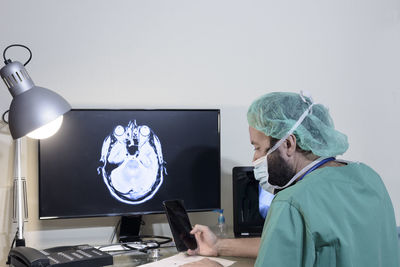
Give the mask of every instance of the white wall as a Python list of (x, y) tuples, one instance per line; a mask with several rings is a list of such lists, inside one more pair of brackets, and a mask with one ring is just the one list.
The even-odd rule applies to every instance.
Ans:
[[(245, 117), (246, 109), (253, 99), (264, 93), (277, 90), (298, 91), (303, 89), (312, 92), (315, 100), (328, 106), (338, 129), (347, 134), (350, 142), (350, 148), (343, 157), (352, 160), (362, 161), (372, 166), (381, 174), (393, 201), (398, 225), (400, 222), (400, 203), (398, 171), (400, 145), (396, 137), (400, 129), (398, 117), (400, 113), (400, 2), (395, 0), (279, 1), (223, 0), (219, 1), (155, 0), (142, 1), (132, 0), (86, 0), (52, 1), (48, 0), (22, 1), (3, 0), (1, 4), (0, 29), (0, 50), (13, 43), (23, 43), (33, 50), (33, 58), (27, 69), (36, 84), (54, 90), (62, 95), (76, 108), (220, 108), (222, 115), (222, 206), (226, 209), (228, 224), (232, 224), (231, 183), (230, 173), (233, 166), (249, 164), (252, 156), (251, 147), (248, 143), (247, 123)], [(117, 218), (103, 218), (71, 220), (41, 221), (37, 220), (37, 150), (35, 142), (23, 140), (23, 173), (28, 177), (30, 218), (26, 226), (27, 245), (41, 248), (64, 244), (95, 243), (107, 243)], [(13, 147), (7, 126), (0, 124), (0, 206), (3, 216), (0, 221), (0, 260), (4, 263), (16, 226), (10, 222)], [(147, 224), (145, 231), (168, 232), (163, 215), (145, 216)], [(4, 85), (0, 85), (0, 114), (8, 109), (11, 97)], [(213, 223), (217, 221), (214, 214), (191, 214), (192, 223)], [(8, 51), (7, 57), (24, 62), (27, 56), (23, 49), (13, 48)]]

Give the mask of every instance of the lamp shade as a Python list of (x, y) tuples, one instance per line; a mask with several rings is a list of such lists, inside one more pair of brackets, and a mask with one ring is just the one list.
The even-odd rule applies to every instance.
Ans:
[(13, 97), (10, 107), (9, 116), (9, 125), (11, 134), (14, 139), (18, 139), (39, 128), (55, 120), (70, 110), (72, 108), (64, 98), (52, 91), (45, 88), (35, 86), (24, 67), (21, 63), (16, 61), (14, 62), (9, 62), (0, 70), (0, 74)]
[(9, 118), (9, 123), (11, 135), (15, 139), (22, 137), (31, 132), (55, 120), (71, 109), (68, 103), (59, 95), (45, 88), (35, 86), (29, 90), (21, 94), (14, 97), (10, 105)]

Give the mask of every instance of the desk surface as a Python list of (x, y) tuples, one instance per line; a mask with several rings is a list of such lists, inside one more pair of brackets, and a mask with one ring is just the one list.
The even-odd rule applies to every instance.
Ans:
[[(159, 257), (155, 258), (152, 257), (151, 253), (147, 254), (131, 253), (123, 253), (125, 254), (114, 255), (114, 262), (113, 266), (125, 267), (138, 266), (160, 260), (174, 255), (179, 252), (177, 252), (176, 248), (161, 248), (159, 252)], [(236, 267), (241, 267), (254, 266), (255, 259), (251, 258), (231, 257), (222, 257), (225, 259), (230, 260), (235, 262), (234, 264), (229, 266)]]
[[(171, 256), (176, 255), (177, 251), (175, 247), (170, 247), (166, 248), (161, 248), (159, 254), (160, 252), (160, 257), (154, 259), (148, 254), (140, 254), (130, 253), (114, 256), (114, 262), (113, 266), (127, 267), (134, 266), (138, 266), (155, 261)], [(236, 262), (231, 267), (241, 267), (254, 266), (255, 259), (251, 258), (231, 257), (222, 257), (225, 259), (230, 260)], [(400, 248), (400, 227), (398, 227), (399, 243), (399, 250)]]

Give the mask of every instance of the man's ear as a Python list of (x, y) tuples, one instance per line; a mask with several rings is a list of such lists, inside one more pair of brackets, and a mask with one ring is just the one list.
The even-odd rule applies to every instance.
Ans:
[(296, 150), (297, 143), (296, 138), (294, 134), (291, 134), (286, 140), (285, 142), (286, 154), (288, 157), (293, 156)]

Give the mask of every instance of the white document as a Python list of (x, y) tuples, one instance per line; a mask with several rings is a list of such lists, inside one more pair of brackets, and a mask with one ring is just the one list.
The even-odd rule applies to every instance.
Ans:
[(174, 266), (178, 266), (200, 260), (204, 258), (208, 258), (215, 261), (219, 262), (221, 265), (225, 266), (229, 266), (236, 262), (216, 257), (193, 256), (188, 256), (184, 251), (173, 256), (154, 262), (142, 265), (140, 266), (151, 267), (157, 267)]

